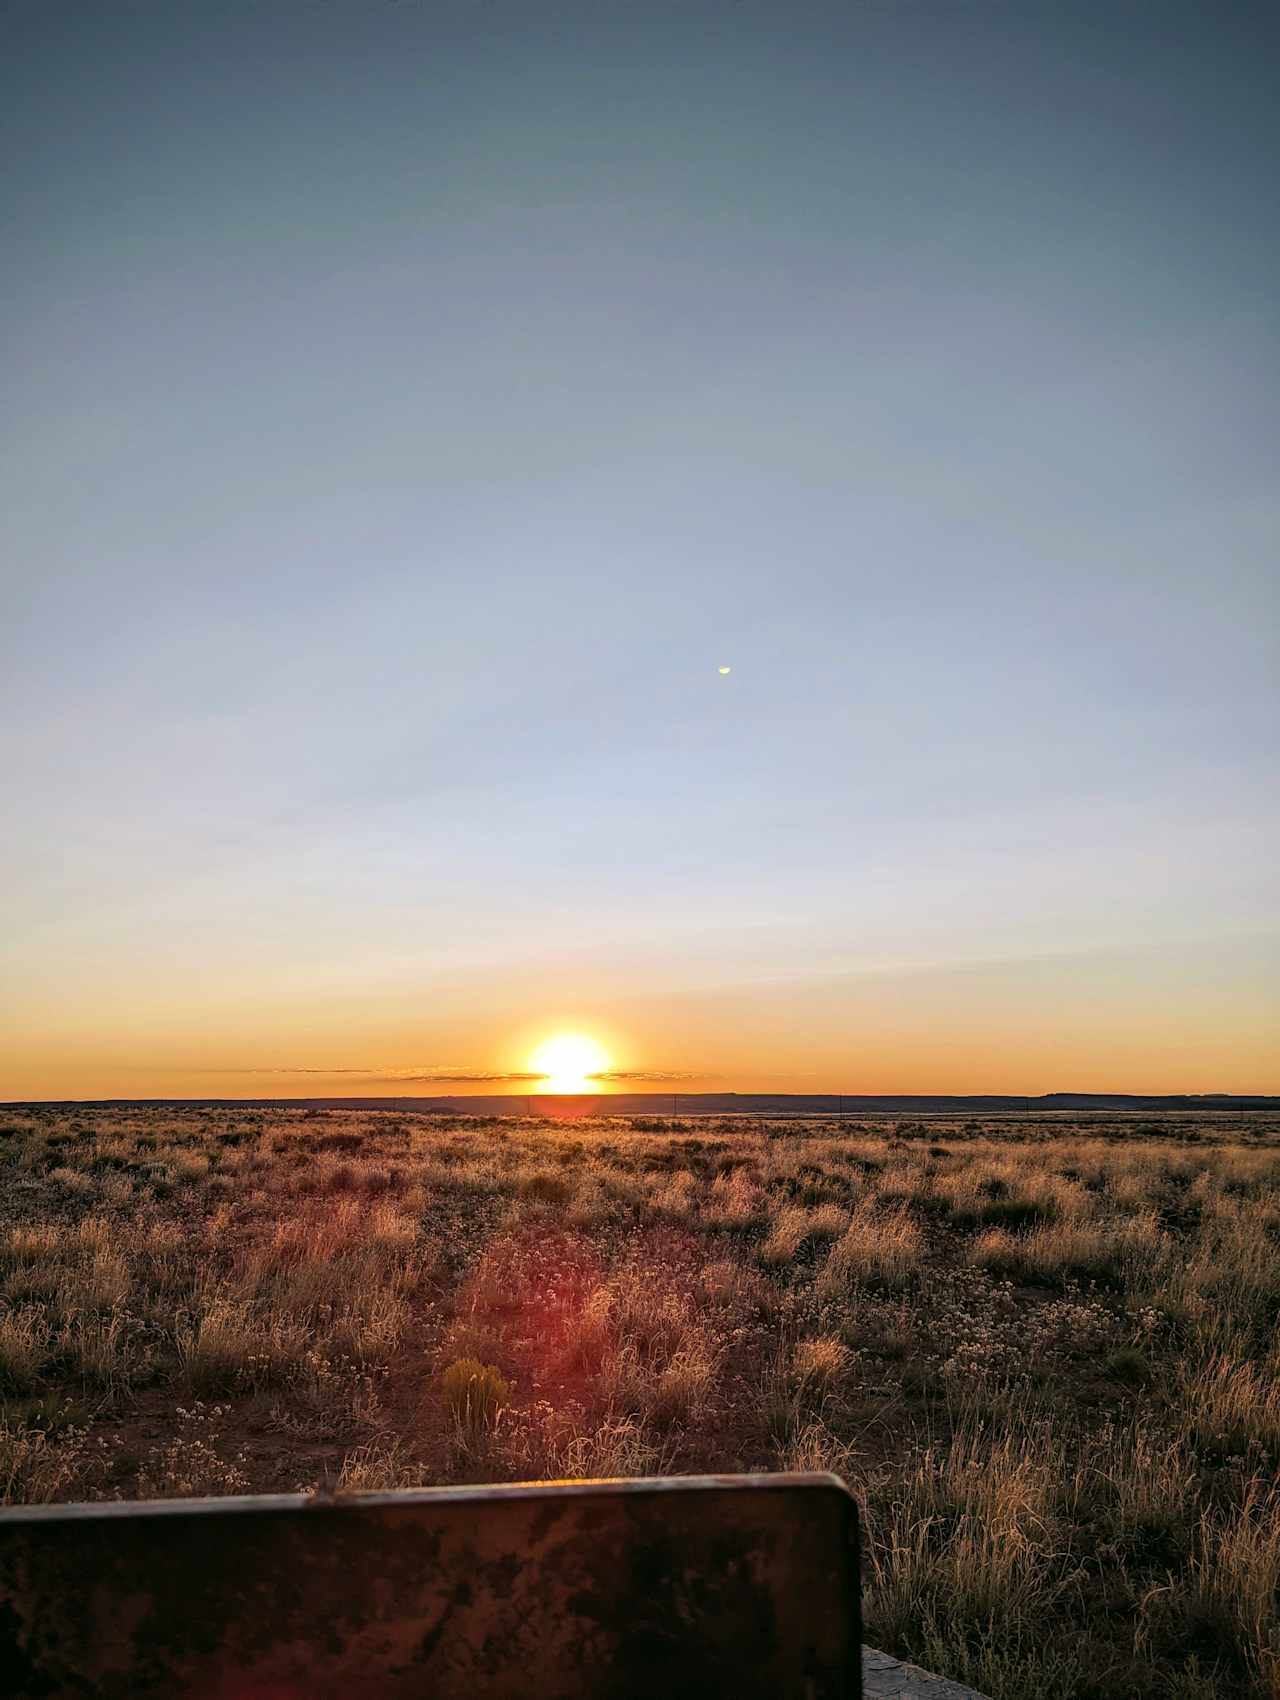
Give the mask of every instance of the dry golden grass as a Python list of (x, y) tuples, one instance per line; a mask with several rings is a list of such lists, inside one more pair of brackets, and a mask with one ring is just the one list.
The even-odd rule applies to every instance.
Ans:
[(1193, 1604), (1206, 1617), (1221, 1624), (1225, 1638), (1231, 1641), (1261, 1694), (1280, 1695), (1280, 1498), (1273, 1482), (1270, 1488), (1255, 1484), (1243, 1503), (1201, 1519), (1192, 1566)]
[(791, 1362), (791, 1374), (797, 1386), (806, 1391), (814, 1391), (823, 1394), (833, 1391), (847, 1378), (851, 1368), (852, 1356), (848, 1348), (837, 1338), (829, 1335), (799, 1341), (794, 1349)]
[(1280, 1581), (1280, 1127), (1165, 1121), (1140, 1134), (1127, 1125), (802, 1123), (447, 1120), (403, 1112), (0, 1110), (0, 1498), (10, 1502), (327, 1487), (352, 1492), (430, 1483), (769, 1468), (835, 1469), (865, 1506), (867, 1637), (1006, 1700), (1264, 1700), (1280, 1695), (1276, 1594)]
[(879, 1214), (865, 1202), (859, 1206), (846, 1230), (831, 1250), (820, 1276), (820, 1291), (827, 1297), (837, 1297), (859, 1283), (891, 1290), (907, 1286), (919, 1268), (925, 1251), (923, 1231), (904, 1206), (898, 1204)]
[(703, 1219), (707, 1226), (732, 1231), (750, 1230), (760, 1227), (768, 1218), (768, 1194), (762, 1186), (741, 1168), (716, 1176), (709, 1185)]
[(25, 1304), (8, 1310), (0, 1316), (0, 1388), (9, 1393), (29, 1393), (38, 1385), (40, 1374), (49, 1355), (52, 1333), (44, 1308), (37, 1305)]
[(1262, 1463), (1280, 1459), (1280, 1364), (1274, 1359), (1259, 1364), (1216, 1353), (1184, 1374), (1179, 1390), (1183, 1426), (1188, 1438), (1202, 1450), (1223, 1457), (1255, 1457)]
[(335, 1484), (336, 1491), (347, 1493), (380, 1492), (422, 1486), (420, 1465), (415, 1464), (395, 1437), (380, 1436), (350, 1451), (343, 1460)]
[(758, 1253), (761, 1263), (770, 1267), (777, 1268), (793, 1262), (809, 1238), (811, 1213), (802, 1207), (785, 1205), (778, 1209), (770, 1224), (770, 1230)]

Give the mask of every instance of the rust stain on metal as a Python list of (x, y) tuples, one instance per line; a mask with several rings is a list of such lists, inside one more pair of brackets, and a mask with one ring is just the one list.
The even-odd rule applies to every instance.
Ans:
[(861, 1695), (856, 1509), (834, 1476), (779, 1475), (432, 1490), (319, 1499), (299, 1496), (0, 1510), (0, 1691), (14, 1700), (183, 1696), (193, 1700), (422, 1700), (679, 1700), (723, 1694), (753, 1700), (845, 1700)]

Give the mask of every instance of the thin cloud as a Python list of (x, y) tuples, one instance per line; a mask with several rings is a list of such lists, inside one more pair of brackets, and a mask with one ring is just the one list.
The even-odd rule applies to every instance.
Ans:
[(623, 1082), (672, 1083), (697, 1079), (697, 1075), (686, 1073), (667, 1071), (637, 1069), (633, 1070), (606, 1070), (586, 1077), (598, 1081)]
[(330, 1078), (339, 1076), (381, 1083), (393, 1082), (427, 1084), (492, 1084), (537, 1082), (547, 1077), (541, 1074), (528, 1072), (467, 1070), (454, 1067), (423, 1067), (403, 1069), (340, 1067), (324, 1068), (276, 1067), (247, 1070), (242, 1072), (274, 1076)]
[[(302, 1078), (349, 1078), (375, 1084), (472, 1085), (536, 1084), (554, 1078), (549, 1074), (526, 1071), (489, 1071), (464, 1068), (452, 1065), (424, 1066), (403, 1069), (339, 1066), (326, 1068), (285, 1066), (239, 1070), (224, 1070), (218, 1072)], [(674, 1083), (699, 1078), (692, 1074), (653, 1069), (610, 1069), (583, 1075), (584, 1080), (602, 1083)]]

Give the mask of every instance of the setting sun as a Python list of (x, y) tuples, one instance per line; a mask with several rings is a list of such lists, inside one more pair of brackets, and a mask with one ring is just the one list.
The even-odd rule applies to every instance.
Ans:
[(611, 1067), (609, 1055), (598, 1042), (584, 1035), (567, 1033), (556, 1035), (540, 1044), (530, 1056), (530, 1070), (543, 1077), (540, 1090), (557, 1093), (578, 1093), (589, 1090), (594, 1079)]

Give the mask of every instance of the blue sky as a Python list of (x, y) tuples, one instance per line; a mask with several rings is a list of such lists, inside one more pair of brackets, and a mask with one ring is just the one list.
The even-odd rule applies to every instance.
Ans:
[(519, 1067), (527, 1036), (566, 1020), (606, 1033), (621, 1065), (732, 1083), (883, 1089), (1276, 1089), (1276, 274), (1274, 24), (1264, 8), (977, 4), (521, 4), (31, 5), (4, 11), (5, 280), (3, 727), (7, 1048), (0, 1070), (11, 1096), (179, 1088), (262, 1068)]

